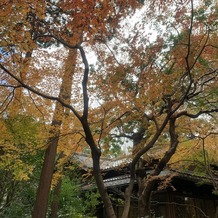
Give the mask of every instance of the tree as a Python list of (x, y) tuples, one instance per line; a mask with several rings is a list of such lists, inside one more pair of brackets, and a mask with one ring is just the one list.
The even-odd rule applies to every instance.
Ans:
[[(85, 4), (81, 1), (76, 1), (72, 9), (71, 2), (57, 3), (47, 0), (47, 14), (52, 19), (41, 19), (32, 13), (32, 21), (35, 20), (33, 38), (36, 45), (39, 43), (47, 45), (58, 42), (67, 48), (79, 51), (83, 72), (78, 70), (77, 77), (83, 81), (78, 94), (82, 102), (72, 99), (73, 104), (66, 103), (60, 96), (43, 92), (43, 88), (36, 89), (30, 75), (25, 81), (17, 74), (10, 63), (0, 65), (4, 76), (7, 83), (1, 86), (11, 87), (11, 79), (24, 88), (35, 94), (44, 98), (56, 101), (66, 108), (70, 109), (80, 123), (83, 130), (84, 139), (90, 148), (93, 161), (93, 174), (108, 217), (115, 217), (112, 205), (103, 183), (100, 167), (101, 148), (114, 132), (116, 128), (120, 130), (121, 136), (132, 140), (134, 145), (133, 152), (133, 158), (130, 171), (131, 179), (125, 193), (125, 201), (123, 217), (127, 217), (131, 200), (131, 195), (135, 178), (139, 180), (139, 205), (141, 217), (150, 216), (150, 202), (151, 192), (156, 179), (174, 154), (180, 141), (186, 137), (182, 131), (181, 124), (184, 120), (189, 123), (191, 130), (194, 125), (196, 119), (205, 114), (211, 115), (218, 111), (216, 98), (217, 82), (217, 27), (216, 18), (217, 3), (212, 1), (202, 2), (195, 4), (191, 1), (150, 1), (146, 9), (146, 18), (142, 12), (141, 23), (134, 24), (132, 33), (128, 36), (124, 35), (125, 24), (120, 23), (120, 29), (117, 25), (121, 19), (121, 15), (130, 13), (129, 7), (136, 7), (134, 0), (130, 5), (124, 1), (117, 1), (116, 4), (109, 1), (89, 1)], [(137, 167), (141, 167), (140, 160), (147, 152), (164, 142), (165, 151), (153, 172), (147, 177), (137, 175)], [(90, 83), (88, 83), (90, 69), (84, 47), (89, 44), (98, 56), (99, 62), (91, 76)], [(147, 18), (152, 26), (158, 30), (156, 39), (151, 42), (149, 36), (144, 33), (146, 25), (145, 20)], [(98, 107), (91, 110), (89, 100), (90, 93), (98, 100)], [(24, 63), (15, 62), (19, 66)]]
[[(186, 170), (193, 169), (193, 173), (198, 176), (202, 176), (203, 180), (199, 182), (199, 184), (210, 183), (213, 185), (213, 193), (217, 195), (217, 183), (215, 178), (217, 173), (216, 172), (217, 160), (218, 162), (217, 155), (217, 130), (215, 126), (217, 122), (217, 116), (215, 115), (212, 119), (206, 120), (203, 117), (194, 123), (194, 128), (190, 129), (188, 125), (185, 127), (188, 129), (187, 136), (189, 138), (183, 141), (178, 149), (180, 156), (176, 155), (171, 159), (171, 164), (175, 166), (179, 169), (181, 168)], [(184, 123), (183, 128), (184, 128), (185, 124)], [(190, 140), (191, 137), (191, 142)]]
[(1, 144), (1, 153), (0, 157), (1, 161), (0, 167), (1, 181), (0, 192), (1, 194), (0, 211), (1, 216), (8, 217), (13, 217), (15, 212), (16, 216), (22, 213), (23, 215), (30, 214), (34, 201), (36, 180), (34, 177), (38, 179), (37, 172), (41, 166), (41, 160), (42, 152), (41, 147), (44, 143), (41, 130), (43, 129), (41, 123), (35, 121), (32, 116), (26, 115), (16, 115), (10, 114), (10, 116), (1, 118), (1, 136), (0, 140)]
[[(217, 3), (213, 2), (194, 5), (193, 1), (184, 2), (176, 2), (175, 9), (175, 17), (167, 18), (170, 13), (174, 13), (168, 2), (160, 6), (161, 14), (154, 18), (157, 26), (161, 21), (158, 38), (151, 44), (146, 43), (146, 35), (142, 31), (135, 29), (136, 35), (128, 35), (125, 39), (125, 35), (121, 35), (118, 39), (122, 39), (123, 44), (118, 41), (116, 45), (111, 48), (106, 44), (113, 55), (106, 54), (104, 57), (97, 47), (100, 56), (101, 62), (107, 64), (96, 70), (104, 72), (98, 76), (97, 83), (99, 88), (98, 93), (98, 98), (103, 99), (102, 108), (102, 117), (104, 117), (105, 125), (100, 131), (104, 131), (112, 123), (111, 128), (116, 128), (121, 132), (116, 135), (112, 130), (111, 135), (115, 137), (125, 137), (131, 139), (134, 145), (133, 158), (131, 166), (131, 178), (130, 183), (126, 191), (124, 212), (123, 217), (127, 217), (130, 204), (130, 198), (134, 182), (137, 177), (137, 167), (141, 157), (154, 148), (161, 144), (164, 151), (158, 165), (149, 177), (138, 178), (139, 184), (139, 217), (150, 216), (150, 201), (151, 191), (154, 183), (160, 173), (164, 168), (176, 151), (178, 144), (192, 132), (194, 132), (195, 124), (202, 115), (206, 114), (210, 116), (217, 112), (217, 100), (215, 88), (217, 90), (217, 64), (216, 60), (217, 50), (217, 43), (213, 40), (216, 38), (217, 28), (216, 18)], [(118, 56), (114, 59), (115, 54), (119, 53), (119, 49), (129, 58), (128, 63)], [(183, 122), (186, 122), (190, 129), (188, 133), (182, 129)], [(117, 112), (114, 118), (111, 112), (112, 110)], [(214, 128), (211, 124), (207, 131), (212, 130)], [(163, 141), (165, 135), (168, 140)], [(168, 148), (163, 145), (168, 143)], [(151, 3), (150, 7), (155, 7)], [(134, 26), (140, 25), (144, 25), (140, 23)], [(121, 49), (117, 46), (121, 44)], [(208, 116), (205, 115), (203, 121)], [(106, 104), (110, 101), (110, 105)]]
[[(45, 10), (42, 12), (44, 16), (39, 16), (36, 12), (37, 8), (24, 4), (25, 12), (29, 12), (24, 14), (25, 24), (31, 34), (26, 37), (30, 42), (30, 51), (26, 52), (26, 58), (29, 58), (29, 54), (36, 48), (37, 44), (51, 45), (55, 40), (70, 49), (77, 49), (80, 51), (85, 68), (83, 80), (83, 98), (84, 102), (83, 109), (83, 115), (80, 115), (78, 111), (63, 99), (62, 92), (60, 91), (59, 96), (48, 95), (34, 88), (32, 83), (28, 80), (28, 68), (27, 68), (18, 69), (19, 74), (13, 73), (10, 72), (13, 65), (1, 64), (1, 69), (14, 80), (18, 82), (18, 86), (11, 85), (9, 80), (1, 86), (16, 88), (21, 87), (25, 88), (31, 92), (44, 98), (57, 101), (57, 105), (60, 105), (70, 109), (80, 121), (86, 136), (86, 141), (89, 145), (92, 151), (94, 160), (94, 172), (99, 191), (107, 209), (109, 216), (113, 217), (114, 215), (110, 200), (107, 194), (104, 190), (103, 180), (100, 174), (99, 162), (100, 154), (100, 150), (95, 142), (88, 123), (88, 99), (87, 90), (88, 68), (88, 63), (83, 49), (80, 43), (87, 41), (92, 44), (96, 38), (102, 39), (111, 35), (110, 31), (115, 30), (117, 22), (120, 18), (120, 16), (126, 12), (129, 6), (136, 7), (136, 4), (133, 0), (130, 5), (124, 1), (120, 1), (116, 4), (112, 2), (102, 2), (88, 1), (84, 6), (83, 1), (75, 1), (72, 9), (72, 2), (68, 1), (63, 3), (51, 1), (47, 1)], [(58, 108), (55, 112), (52, 124), (54, 134), (49, 138), (55, 141), (54, 146), (50, 145), (46, 151), (45, 164), (43, 165), (42, 176), (40, 180), (39, 190), (37, 196), (39, 196), (36, 201), (33, 217), (45, 217), (48, 199), (48, 192), (51, 182), (52, 172), (54, 168), (54, 162), (60, 129), (61, 123), (61, 116), (56, 114), (59, 113)], [(4, 46), (8, 46), (10, 40), (16, 41), (15, 45), (20, 45), (19, 41), (17, 42), (15, 38), (5, 37), (6, 45)], [(15, 52), (16, 56), (20, 56), (17, 50), (20, 47), (16, 47)], [(10, 57), (15, 64), (19, 63), (13, 60), (13, 53)], [(23, 46), (21, 52), (21, 60), (22, 56)], [(12, 24), (17, 23), (16, 19)], [(42, 198), (42, 193), (44, 193), (44, 198)], [(25, 67), (22, 62), (21, 66)], [(101, 16), (101, 20), (97, 18)], [(43, 199), (43, 201), (39, 201), (39, 199)], [(8, 23), (9, 19), (5, 22)]]

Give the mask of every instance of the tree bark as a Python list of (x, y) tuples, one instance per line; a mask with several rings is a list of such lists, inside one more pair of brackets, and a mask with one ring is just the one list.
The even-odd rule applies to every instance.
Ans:
[(151, 198), (153, 187), (155, 183), (156, 180), (155, 177), (158, 176), (165, 167), (169, 161), (176, 151), (179, 141), (178, 140), (178, 136), (175, 131), (176, 127), (175, 126), (176, 119), (172, 118), (171, 118), (169, 122), (169, 123), (170, 145), (168, 151), (167, 151), (159, 162), (153, 173), (152, 173), (144, 184), (144, 189), (139, 197), (139, 217), (143, 217), (150, 218), (151, 216), (150, 208), (151, 204)]
[(92, 151), (93, 167), (93, 172), (96, 183), (97, 186), (103, 202), (106, 212), (108, 218), (116, 218), (116, 216), (113, 207), (112, 203), (105, 187), (104, 184), (100, 169), (100, 157), (101, 153), (100, 152), (96, 150), (97, 151)]
[(83, 94), (83, 115), (79, 119), (83, 127), (83, 129), (85, 133), (86, 138), (85, 139), (91, 150), (91, 152), (93, 163), (93, 173), (97, 187), (99, 191), (102, 200), (105, 207), (107, 217), (110, 218), (116, 218), (116, 216), (113, 208), (112, 203), (106, 189), (104, 184), (102, 174), (101, 176), (100, 164), (101, 150), (96, 143), (92, 134), (88, 120), (89, 104), (89, 100), (87, 87), (89, 72), (89, 67), (85, 52), (81, 46), (79, 46), (79, 48), (82, 59), (84, 66), (84, 72), (82, 84)]
[[(33, 214), (32, 218), (45, 218), (47, 210), (49, 197), (50, 189), (51, 184), (52, 180), (53, 171), (55, 166), (55, 160), (58, 142), (58, 132), (56, 132), (56, 136), (52, 138), (50, 138), (50, 141), (45, 153), (43, 165), (41, 173), (40, 180), (37, 192), (36, 199), (34, 206)], [(55, 124), (55, 120), (56, 116), (54, 116), (53, 121)], [(56, 108), (57, 111), (58, 107), (61, 111), (61, 106), (57, 107)], [(57, 123), (59, 124), (56, 127), (62, 124), (58, 121)]]
[[(138, 206), (139, 216), (140, 218), (144, 217), (149, 218), (151, 217), (150, 208), (151, 210), (151, 196), (153, 188), (154, 182), (154, 180), (150, 181), (148, 183), (141, 194), (140, 194), (138, 202)], [(143, 188), (145, 184), (142, 184)]]
[(100, 148), (98, 148), (95, 142), (88, 123), (87, 116), (84, 116), (81, 120), (86, 137), (86, 141), (89, 146), (90, 146), (93, 163), (93, 173), (97, 187), (104, 205), (106, 212), (107, 217), (110, 218), (116, 218), (116, 216), (113, 208), (112, 203), (106, 189), (104, 184), (102, 174), (101, 176), (100, 163), (101, 152)]
[(57, 218), (58, 216), (59, 202), (59, 198), (61, 190), (62, 180), (60, 179), (54, 189), (54, 195), (51, 207), (51, 216), (49, 217), (53, 218)]
[(104, 184), (102, 174), (101, 176), (100, 164), (101, 150), (96, 145), (93, 137), (88, 123), (87, 116), (86, 116), (81, 119), (81, 121), (86, 137), (86, 141), (90, 147), (91, 151), (92, 158), (93, 162), (93, 173), (97, 187), (104, 205), (106, 212), (107, 217), (110, 218), (116, 218), (116, 216), (113, 208), (112, 203), (106, 189)]
[[(134, 174), (132, 172), (130, 180), (128, 187), (125, 189), (124, 198), (125, 198), (124, 207), (122, 215), (122, 218), (128, 218), (129, 213), (130, 209), (131, 201), (131, 196), (134, 185), (135, 179), (135, 171)], [(133, 134), (132, 138), (133, 140), (133, 156), (135, 155), (140, 148), (138, 148), (142, 142), (144, 137), (145, 132), (147, 128), (148, 121), (146, 118), (143, 123), (145, 125), (142, 125), (138, 132)], [(139, 167), (142, 165), (139, 163), (140, 166)]]
[(125, 198), (124, 207), (122, 215), (122, 218), (128, 218), (129, 213), (130, 209), (131, 201), (131, 196), (134, 184), (134, 178), (132, 178), (132, 180), (131, 178), (128, 186), (125, 190), (124, 197)]
[[(134, 183), (135, 177), (135, 171), (136, 165), (143, 154), (145, 154), (148, 150), (152, 148), (156, 142), (166, 126), (168, 122), (171, 115), (172, 114), (168, 114), (165, 118), (162, 124), (153, 137), (149, 143), (136, 153), (133, 159), (130, 168), (130, 170), (131, 182), (133, 180)], [(130, 206), (129, 204), (131, 195), (133, 188), (133, 187), (132, 183), (130, 182), (127, 188), (126, 189), (129, 194), (127, 195), (125, 195), (124, 210), (124, 211), (128, 210), (129, 212)], [(122, 215), (122, 218), (128, 218), (127, 212), (124, 212), (126, 213)]]
[[(62, 122), (64, 115), (64, 108), (61, 104), (57, 102), (55, 108), (51, 126), (51, 130), (50, 132), (51, 136), (48, 141), (48, 146), (45, 152), (44, 160), (40, 177), (40, 179), (35, 202), (32, 217), (35, 218), (45, 218), (46, 216), (48, 204), (50, 190), (55, 163), (56, 153), (57, 155), (57, 149), (59, 138)], [(62, 78), (62, 82), (59, 95), (59, 98), (65, 102), (69, 102), (69, 99), (71, 95), (72, 81), (72, 76), (74, 72), (75, 68), (76, 59), (77, 53), (76, 55), (76, 50), (70, 50), (69, 53), (68, 58), (66, 62), (64, 73)]]

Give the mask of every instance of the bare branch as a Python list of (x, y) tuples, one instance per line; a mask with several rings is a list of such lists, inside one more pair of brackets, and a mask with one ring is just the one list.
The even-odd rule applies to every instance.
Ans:
[(12, 92), (9, 93), (9, 94), (4, 100), (1, 105), (2, 110), (1, 110), (0, 114), (4, 113), (5, 110), (6, 112), (6, 110), (12, 101), (14, 96), (14, 90), (13, 88)]
[(86, 120), (87, 120), (88, 116), (88, 110), (89, 104), (88, 106), (89, 100), (87, 87), (88, 79), (89, 69), (89, 65), (84, 51), (82, 47), (81, 46), (77, 47), (79, 48), (80, 52), (84, 65), (85, 69), (84, 68), (83, 82), (82, 80), (83, 94), (83, 101), (84, 105), (83, 114), (82, 118)]
[[(32, 101), (34, 105), (39, 112), (42, 116), (43, 121), (46, 121), (45, 120), (45, 118), (43, 113), (38, 106), (35, 101), (32, 95), (31, 94), (31, 93), (28, 89), (28, 91), (30, 98)], [(46, 125), (44, 124), (45, 129), (46, 127)], [(44, 123), (45, 123), (45, 122), (44, 122)]]
[(0, 63), (0, 68), (6, 73), (19, 83), (21, 86), (34, 93), (46, 99), (53, 100), (58, 102), (64, 106), (65, 107), (70, 109), (80, 121), (81, 117), (77, 111), (76, 112), (75, 108), (68, 104), (67, 104), (62, 100), (60, 98), (48, 95), (47, 95), (32, 87), (26, 84), (20, 79), (16, 76), (14, 75), (1, 64)]
[(204, 110), (197, 112), (199, 113), (193, 114), (186, 112), (188, 111), (183, 111), (175, 115), (176, 118), (178, 118), (182, 116), (186, 116), (192, 118), (196, 118), (203, 114), (208, 114), (216, 112), (218, 112), (218, 108), (213, 108), (215, 109), (208, 110)]
[(187, 72), (189, 74), (190, 80), (191, 78), (191, 73), (190, 75), (191, 67), (189, 61), (189, 59), (191, 51), (191, 37), (193, 25), (194, 15), (194, 9), (193, 0), (189, 1), (191, 2), (191, 17), (190, 21), (191, 21), (189, 30), (187, 31), (189, 31), (188, 34), (188, 46), (187, 44), (188, 49), (187, 54), (185, 60), (186, 60)]
[(53, 38), (59, 42), (63, 45), (67, 47), (67, 48), (74, 49), (78, 49), (80, 44), (82, 43), (80, 43), (75, 45), (71, 45), (62, 39), (54, 35), (50, 34), (46, 34), (42, 35), (38, 35), (32, 39), (35, 40), (42, 38)]

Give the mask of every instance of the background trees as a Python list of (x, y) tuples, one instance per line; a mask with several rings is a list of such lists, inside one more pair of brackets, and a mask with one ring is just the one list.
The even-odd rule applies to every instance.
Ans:
[(42, 159), (42, 147), (44, 144), (44, 140), (43, 136), (47, 136), (40, 131), (43, 129), (42, 124), (34, 120), (34, 118), (27, 115), (15, 115), (11, 115), (8, 117), (1, 118), (1, 153), (0, 157), (1, 161), (0, 167), (1, 181), (0, 192), (1, 190), (0, 214), (4, 217), (16, 217), (20, 215), (27, 216), (32, 208), (35, 199), (35, 192), (37, 185)]
[[(102, 153), (109, 155), (116, 139), (127, 140), (132, 143), (131, 181), (125, 193), (125, 207), (123, 217), (127, 217), (131, 201), (130, 197), (135, 179), (137, 179), (139, 187), (139, 200), (140, 216), (150, 215), (150, 197), (155, 179), (165, 167), (177, 150), (181, 153), (183, 141), (202, 139), (211, 132), (216, 138), (217, 131), (216, 127), (217, 97), (217, 1), (203, 1), (198, 3), (191, 1), (151, 1), (138, 12), (140, 18), (133, 14), (134, 10), (139, 4), (133, 0), (129, 4), (124, 1), (88, 1), (84, 4), (79, 1), (67, 1), (63, 2), (47, 1), (38, 5), (25, 2), (21, 8), (16, 4), (7, 6), (3, 5), (4, 13), (11, 12), (10, 19), (3, 19), (3, 39), (1, 43), (2, 53), (1, 63), (2, 111), (7, 114), (11, 110), (17, 110), (17, 104), (11, 104), (18, 102), (20, 106), (25, 105), (25, 109), (36, 115), (39, 120), (44, 119), (45, 123), (52, 122), (49, 134), (50, 144), (47, 148), (43, 170), (47, 168), (50, 173), (42, 173), (41, 184), (47, 183), (46, 192), (43, 187), (39, 195), (46, 196), (44, 204), (38, 198), (35, 208), (35, 217), (39, 216), (39, 207), (42, 213), (39, 217), (44, 217), (47, 209), (48, 197), (55, 161), (57, 157), (56, 148), (62, 133), (67, 135), (71, 132), (75, 136), (65, 142), (66, 147), (74, 146), (81, 142), (89, 146), (91, 155), (93, 159), (93, 174), (102, 199), (109, 217), (115, 217), (111, 203), (103, 184), (99, 162)], [(144, 168), (140, 160), (155, 151), (160, 153), (160, 160), (150, 177), (145, 177), (137, 174), (137, 170)], [(91, 49), (95, 53), (97, 60), (94, 66), (90, 67), (87, 56)], [(14, 11), (17, 6), (21, 11), (22, 17), (18, 19)], [(206, 132), (197, 131), (199, 126), (204, 127)], [(59, 52), (54, 52), (46, 50), (49, 46)], [(14, 27), (21, 37), (14, 38), (15, 31)], [(178, 163), (182, 159), (174, 158)], [(78, 58), (73, 54), (80, 53)], [(188, 143), (190, 147), (196, 143)]]

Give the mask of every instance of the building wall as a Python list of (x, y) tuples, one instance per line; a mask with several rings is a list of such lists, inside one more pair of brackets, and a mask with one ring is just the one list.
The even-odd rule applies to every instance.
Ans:
[(152, 202), (152, 211), (153, 217), (158, 218), (156, 217), (163, 218), (207, 218), (205, 217), (211, 218), (218, 218), (218, 217), (216, 217), (216, 210), (218, 210), (218, 200), (215, 198), (202, 198), (194, 196), (182, 194), (177, 192), (173, 192), (168, 192), (156, 193), (153, 195)]
[[(170, 188), (163, 190), (154, 191), (152, 197), (152, 218), (218, 218), (218, 196), (212, 195), (212, 186), (208, 185), (197, 186), (195, 182), (186, 180), (179, 179), (175, 179), (172, 183), (174, 190)], [(129, 218), (138, 218), (137, 193), (137, 185), (134, 190), (135, 200), (136, 201), (132, 201), (129, 216)], [(113, 199), (117, 199), (121, 197), (115, 193), (124, 192), (125, 187), (113, 187), (115, 188), (110, 188), (113, 195)], [(114, 207), (117, 217), (120, 218), (122, 214), (123, 209), (118, 203), (114, 203)], [(106, 218), (105, 214), (102, 210), (97, 217), (100, 218)]]

